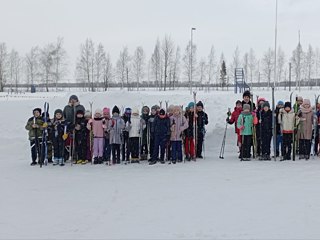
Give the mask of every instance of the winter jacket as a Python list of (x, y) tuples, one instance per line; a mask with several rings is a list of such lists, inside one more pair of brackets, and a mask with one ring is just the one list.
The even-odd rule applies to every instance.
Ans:
[[(81, 140), (86, 141), (87, 127), (87, 122), (84, 117), (81, 118), (76, 118), (75, 125), (75, 138), (76, 138), (78, 142), (79, 141)], [(80, 129), (76, 129), (78, 126), (79, 128)]]
[(173, 141), (182, 141), (182, 136), (181, 136), (184, 130), (186, 130), (188, 127), (188, 122), (186, 118), (184, 116), (180, 115), (176, 116), (177, 115), (174, 115), (170, 117), (171, 131), (171, 135), (170, 140)]
[(312, 130), (314, 118), (313, 112), (311, 107), (307, 109), (302, 106), (300, 106), (301, 114), (299, 125), (300, 125), (300, 130), (298, 134), (299, 134), (299, 139), (305, 139), (309, 140), (312, 139)]
[(109, 143), (112, 144), (121, 144), (122, 142), (121, 136), (122, 132), (125, 127), (125, 125), (124, 121), (118, 114), (114, 114), (110, 121), (109, 122), (108, 126), (108, 130), (110, 134)]
[(272, 135), (272, 124), (273, 120), (272, 115), (273, 117), (272, 111), (269, 109), (267, 112), (263, 110), (261, 112), (261, 121), (260, 125), (262, 136), (261, 136), (262, 138), (265, 134), (269, 135)]
[(151, 114), (148, 120), (148, 122), (150, 133), (150, 138), (153, 139), (154, 137), (154, 120), (156, 116), (157, 115), (153, 115)]
[(206, 124), (207, 126), (208, 122), (208, 115), (203, 111), (198, 111), (197, 114), (198, 118), (197, 116), (197, 130), (201, 132), (203, 132), (205, 127)]
[[(240, 130), (240, 135), (252, 135), (253, 133), (252, 129), (253, 127), (253, 120), (254, 118), (251, 112), (245, 113), (247, 112), (242, 112), (239, 116), (237, 123), (237, 125)], [(244, 129), (241, 130), (242, 126), (244, 126)]]
[(235, 122), (235, 132), (238, 134), (240, 134), (240, 131), (237, 126), (237, 122), (238, 118), (242, 111), (242, 108), (239, 108), (235, 107), (233, 113), (232, 111), (231, 117), (228, 122), (230, 124), (234, 124)]
[(147, 144), (148, 140), (147, 142), (148, 128), (150, 126), (148, 126), (149, 114), (143, 114), (142, 113), (141, 118), (144, 122), (145, 127), (143, 128), (142, 137), (142, 144)]
[(166, 117), (162, 118), (158, 115), (155, 117), (154, 124), (154, 129), (155, 137), (159, 137), (161, 138), (166, 137), (170, 138), (170, 121), (169, 117), (165, 116)]
[(63, 115), (66, 122), (71, 123), (73, 123), (75, 119), (75, 113), (79, 110), (83, 110), (81, 111), (85, 112), (85, 110), (84, 106), (80, 105), (80, 102), (78, 102), (73, 106), (69, 103), (70, 104), (66, 105), (63, 111)]
[(104, 136), (107, 140), (108, 139), (110, 138), (110, 134), (108, 130), (109, 122), (111, 122), (111, 119), (106, 119), (105, 117), (102, 121), (102, 122), (104, 126), (103, 129), (104, 127)]
[(55, 118), (52, 122), (52, 139), (55, 139), (59, 141), (64, 141), (62, 137), (64, 133), (67, 133), (68, 131), (68, 127), (66, 122), (64, 121), (66, 120), (55, 120)]
[[(127, 115), (125, 113), (122, 117), (122, 118), (124, 121), (126, 127), (128, 122), (128, 125), (131, 121), (131, 115)], [(124, 139), (128, 139), (129, 137), (129, 132), (127, 128), (125, 128), (122, 133)]]
[(256, 110), (256, 108), (255, 103), (252, 103), (251, 100), (247, 103), (244, 101), (242, 101), (242, 109), (244, 104), (249, 104), (250, 106), (250, 112), (252, 112)]
[(141, 130), (146, 128), (146, 126), (145, 121), (138, 116), (131, 115), (131, 123), (127, 122), (126, 127), (129, 131), (129, 138), (134, 137), (141, 137)]
[[(295, 125), (294, 127), (295, 121), (295, 114), (292, 109), (290, 112), (287, 112), (283, 109), (281, 109), (278, 116), (278, 121), (281, 127), (282, 131), (282, 133), (289, 134), (293, 133), (294, 131)], [(296, 121), (296, 125), (298, 124), (299, 120), (298, 118)]]
[(95, 118), (93, 119), (88, 121), (87, 128), (90, 130), (92, 126), (93, 137), (96, 138), (103, 138), (104, 136), (104, 130), (106, 127), (103, 123), (103, 118)]
[(185, 137), (193, 137), (194, 133), (193, 134), (194, 126), (194, 113), (192, 112), (186, 112), (185, 116), (188, 122), (188, 127), (184, 132)]
[[(25, 129), (29, 131), (28, 136), (29, 134), (29, 139), (30, 141), (35, 139), (36, 137), (38, 138), (42, 138), (43, 130), (43, 123), (44, 123), (41, 116), (37, 117), (38, 118), (33, 117), (29, 118), (25, 127)], [(38, 128), (32, 128), (32, 126), (34, 123), (38, 125)]]
[(279, 118), (280, 110), (282, 110), (278, 107), (277, 106), (275, 111), (276, 115), (276, 133), (277, 135), (281, 135), (281, 126), (279, 122)]

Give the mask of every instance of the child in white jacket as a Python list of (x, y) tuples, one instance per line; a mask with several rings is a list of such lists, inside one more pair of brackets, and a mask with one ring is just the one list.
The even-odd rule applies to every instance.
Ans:
[(130, 121), (127, 122), (126, 127), (129, 133), (129, 150), (131, 157), (131, 163), (139, 163), (140, 142), (142, 133), (142, 131), (146, 126), (146, 124), (144, 120), (140, 118), (138, 109), (135, 109), (132, 113)]

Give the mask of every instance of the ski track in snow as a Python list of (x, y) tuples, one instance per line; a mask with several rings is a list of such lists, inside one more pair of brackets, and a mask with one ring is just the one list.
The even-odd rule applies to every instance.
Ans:
[[(1, 97), (0, 102), (2, 112), (0, 136), (1, 181), (0, 214), (0, 239), (165, 239), (320, 239), (320, 195), (317, 190), (320, 183), (320, 159), (312, 159), (308, 161), (273, 161), (263, 162), (255, 160), (250, 162), (240, 162), (237, 156), (236, 139), (233, 126), (228, 126), (225, 159), (218, 159), (225, 123), (227, 108), (233, 107), (236, 100), (242, 96), (228, 92), (198, 92), (198, 99), (204, 101), (209, 118), (205, 148), (206, 159), (182, 164), (149, 166), (144, 162), (137, 164), (112, 166), (100, 165), (85, 165), (47, 166), (42, 168), (29, 166), (30, 160), (29, 144), (24, 126), (34, 107), (43, 107), (44, 101), (50, 101), (50, 114), (58, 107), (63, 108), (71, 94), (67, 93), (37, 93), (38, 98), (27, 99), (28, 95), (21, 99)], [(94, 101), (94, 108), (112, 107), (116, 102), (120, 108), (128, 106), (141, 108), (142, 103), (149, 105), (158, 104), (158, 100), (187, 105), (193, 98), (186, 92), (158, 92), (122, 92), (127, 98), (119, 98), (119, 92), (112, 91), (107, 93), (81, 93), (77, 94), (81, 103), (88, 107), (90, 99)], [(290, 92), (276, 92), (276, 99), (288, 100)], [(301, 96), (310, 96), (313, 102), (314, 92), (301, 92)], [(271, 92), (257, 93), (270, 99)]]

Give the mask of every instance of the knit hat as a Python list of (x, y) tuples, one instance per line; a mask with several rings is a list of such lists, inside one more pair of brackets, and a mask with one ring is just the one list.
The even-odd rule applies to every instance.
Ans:
[(196, 105), (197, 107), (200, 106), (203, 108), (203, 104), (200, 100)]
[(190, 109), (190, 108), (194, 108), (194, 102), (190, 102), (187, 107)]
[(76, 115), (79, 114), (80, 114), (84, 115), (84, 111), (80, 109), (76, 111)]
[(165, 114), (165, 110), (164, 109), (160, 109), (159, 114), (160, 116), (164, 116)]
[(285, 102), (284, 107), (285, 108), (289, 107), (291, 110), (291, 102)]
[(258, 105), (261, 101), (265, 102), (267, 100), (265, 98), (261, 97), (262, 98), (258, 98)]
[(131, 115), (132, 109), (130, 108), (125, 108), (125, 110), (124, 114), (127, 115)]
[(33, 108), (33, 113), (36, 111), (38, 111), (41, 116), (41, 111), (42, 113), (41, 108), (35, 108), (34, 110)]
[(56, 109), (54, 113), (54, 116), (59, 113), (62, 115), (63, 115), (63, 111), (60, 109)]
[(160, 108), (158, 105), (153, 105), (151, 108), (151, 110), (156, 110)]
[(298, 96), (297, 99), (299, 101), (303, 101), (303, 100), (302, 96)]
[(110, 108), (106, 107), (104, 108), (103, 109), (103, 113), (106, 114), (110, 113)]
[(243, 94), (243, 98), (246, 96), (248, 96), (250, 99), (251, 95), (251, 94), (249, 90), (246, 90)]
[(145, 111), (149, 113), (150, 111), (149, 107), (147, 106), (143, 106), (141, 112), (143, 113)]
[(116, 113), (120, 114), (120, 111), (118, 107), (116, 106), (114, 106), (112, 110), (112, 114)]
[(136, 109), (133, 109), (132, 114), (134, 114), (139, 115), (139, 111), (138, 108), (134, 108)]
[(263, 108), (266, 107), (270, 108), (270, 105), (268, 101), (265, 101), (262, 105)]
[(71, 95), (69, 99), (69, 102), (71, 102), (71, 100), (74, 100), (78, 102), (79, 101), (77, 96), (75, 95)]
[(86, 118), (88, 118), (92, 116), (92, 114), (90, 110), (86, 110), (84, 116)]
[(243, 112), (245, 110), (249, 110), (250, 112), (250, 105), (248, 104), (244, 104), (243, 107)]
[(95, 114), (99, 114), (102, 115), (102, 110), (99, 108), (98, 107), (95, 111)]
[(277, 104), (278, 105), (284, 105), (284, 102), (281, 100), (279, 100)]
[(305, 99), (304, 98), (303, 103), (302, 105), (306, 105), (307, 104), (311, 106), (310, 100), (309, 99)]

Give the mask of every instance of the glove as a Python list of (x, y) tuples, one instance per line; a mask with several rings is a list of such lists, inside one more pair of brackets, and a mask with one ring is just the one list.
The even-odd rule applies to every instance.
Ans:
[(229, 117), (227, 117), (226, 120), (227, 123), (229, 123)]
[(231, 112), (229, 110), (227, 113), (228, 118), (229, 117), (231, 116)]
[(64, 133), (62, 137), (64, 141), (65, 140), (68, 138), (68, 134), (66, 133)]
[(48, 123), (46, 122), (44, 122), (42, 126), (43, 128), (47, 128), (48, 127)]

